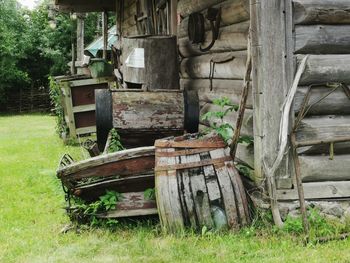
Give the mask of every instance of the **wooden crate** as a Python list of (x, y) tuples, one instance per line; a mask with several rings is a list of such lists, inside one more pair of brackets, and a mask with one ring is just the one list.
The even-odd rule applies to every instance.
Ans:
[(96, 132), (95, 101), (95, 89), (106, 89), (113, 84), (114, 78), (86, 79), (82, 79), (62, 78), (57, 80), (60, 86), (62, 94), (62, 103), (64, 110), (65, 120), (69, 129), (69, 133), (67, 137), (72, 138), (77, 138), (77, 136), (90, 134)]

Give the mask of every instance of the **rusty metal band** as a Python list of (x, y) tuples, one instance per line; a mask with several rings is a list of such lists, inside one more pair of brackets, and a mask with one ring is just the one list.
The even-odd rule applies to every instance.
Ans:
[(232, 159), (230, 156), (226, 156), (226, 157), (216, 159), (212, 159), (204, 160), (197, 162), (195, 162), (180, 164), (171, 165), (159, 166), (155, 168), (155, 172), (168, 171), (177, 170), (181, 170), (186, 169), (195, 168), (212, 165), (216, 165), (221, 164), (225, 162), (232, 161)]
[(190, 149), (182, 150), (171, 152), (162, 152), (156, 151), (155, 156), (158, 157), (174, 157), (190, 155), (203, 153), (212, 151), (218, 149), (223, 149), (221, 148), (196, 148), (194, 149)]

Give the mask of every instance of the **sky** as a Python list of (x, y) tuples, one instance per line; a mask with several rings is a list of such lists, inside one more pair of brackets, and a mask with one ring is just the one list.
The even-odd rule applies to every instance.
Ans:
[(35, 7), (40, 1), (41, 0), (17, 0), (19, 3), (25, 7), (29, 8), (27, 9), (33, 10)]

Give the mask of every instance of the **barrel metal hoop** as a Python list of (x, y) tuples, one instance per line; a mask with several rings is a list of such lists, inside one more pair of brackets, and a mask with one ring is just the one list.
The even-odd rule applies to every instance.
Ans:
[[(203, 160), (199, 162), (195, 162), (180, 164), (171, 165), (159, 166), (155, 168), (155, 172), (167, 171), (180, 170), (186, 169), (195, 168), (212, 165), (217, 165), (226, 162), (232, 161), (232, 159), (230, 156), (226, 156), (226, 157), (216, 159), (204, 160)], [(159, 175), (167, 175), (165, 174), (156, 174)]]

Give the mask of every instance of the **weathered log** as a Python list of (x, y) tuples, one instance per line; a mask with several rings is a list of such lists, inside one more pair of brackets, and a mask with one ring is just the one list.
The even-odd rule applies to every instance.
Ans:
[(350, 52), (350, 25), (309, 25), (307, 26), (297, 26), (295, 30), (295, 36), (296, 40), (295, 49), (295, 53), (302, 54), (346, 54)]
[(299, 156), (301, 166), (301, 170), (303, 182), (309, 182), (332, 181), (343, 181), (350, 180), (350, 155), (335, 155), (334, 159), (330, 161), (329, 155), (323, 156)]
[[(327, 199), (342, 198), (346, 198), (350, 197), (350, 181), (328, 181), (326, 182), (315, 182), (303, 183), (303, 186), (305, 195), (305, 199), (309, 200), (316, 199)], [(277, 192), (278, 196), (278, 200), (282, 201), (293, 200), (298, 200), (298, 192), (294, 189), (292, 190), (278, 190)]]
[[(241, 95), (243, 82), (242, 80), (215, 79), (212, 80), (212, 90), (210, 90), (211, 83), (209, 79), (180, 79), (180, 85), (181, 89), (194, 90), (198, 92), (199, 100), (203, 102), (207, 102), (211, 103), (214, 99), (218, 99), (224, 97), (228, 97), (232, 103), (237, 104), (239, 103), (239, 99)], [(248, 97), (247, 108), (252, 109), (252, 96), (251, 91)]]
[(200, 46), (207, 46), (211, 43), (212, 39), (212, 32), (207, 31), (205, 35), (205, 40), (203, 44), (192, 44), (188, 37), (182, 38), (178, 41), (179, 45), (179, 49), (181, 56), (186, 57), (205, 54), (206, 53), (225, 52), (230, 51), (247, 50), (247, 32), (243, 33), (235, 32), (235, 26), (228, 26), (220, 29), (219, 38), (215, 42), (214, 46), (207, 52), (203, 52), (200, 50)]
[[(341, 88), (339, 88), (320, 102), (316, 104), (312, 107), (308, 113), (308, 115), (329, 115), (336, 114), (341, 115), (350, 115), (350, 101)], [(327, 94), (333, 89), (325, 86), (323, 87), (312, 87), (311, 92), (311, 96), (309, 102), (307, 106), (309, 106), (320, 99), (327, 95)], [(294, 111), (299, 112), (303, 99), (307, 91), (308, 87), (299, 87), (294, 102)]]
[[(246, 0), (244, 4), (243, 1), (239, 2), (230, 0), (222, 3), (213, 7), (217, 8), (221, 8), (221, 26), (234, 25), (239, 32), (246, 32), (249, 26), (249, 12), (249, 8), (246, 8), (245, 3), (246, 3), (250, 2)], [(178, 36), (183, 37), (188, 36), (188, 17), (183, 19), (178, 27)], [(205, 23), (205, 29), (208, 30), (210, 29), (210, 23), (206, 18)], [(206, 17), (206, 10), (202, 12)]]
[[(228, 113), (222, 120), (218, 118), (211, 118), (209, 121), (200, 119), (200, 123), (208, 126), (212, 125), (216, 122), (219, 126), (222, 121), (225, 122), (223, 123), (228, 123), (234, 127), (235, 127), (238, 115), (237, 112), (232, 112)], [(248, 135), (252, 136), (253, 134), (253, 114), (252, 110), (247, 109), (245, 114), (244, 117), (243, 125), (241, 133), (243, 135)], [(226, 108), (222, 109), (218, 106), (210, 103), (206, 103), (201, 109), (200, 112), (201, 116), (208, 112), (214, 112), (225, 111)]]
[[(301, 80), (300, 85), (307, 85), (323, 83), (332, 82), (339, 82), (350, 83), (350, 70), (348, 66), (350, 63), (350, 55), (310, 55), (310, 56), (307, 62), (307, 66), (305, 70)], [(299, 62), (301, 61), (302, 55), (297, 56)]]
[[(298, 148), (298, 152), (299, 154), (312, 155), (329, 155), (330, 151), (330, 144), (321, 144), (317, 145), (300, 147)], [(335, 155), (344, 154), (350, 154), (350, 142), (340, 142), (338, 143), (334, 143), (334, 151)]]
[[(203, 10), (207, 8), (217, 4), (226, 1), (224, 0), (181, 0), (183, 1), (179, 1), (177, 11), (182, 17), (185, 17), (194, 12), (198, 12)], [(237, 0), (240, 1), (242, 0)]]
[(141, 85), (145, 88), (152, 90), (157, 89), (179, 89), (178, 60), (177, 51), (176, 38), (172, 36), (155, 36), (151, 37), (125, 38), (122, 41), (122, 60), (123, 64), (122, 69), (124, 81), (128, 83), (137, 84)]
[(332, 140), (349, 136), (350, 126), (350, 116), (334, 116), (330, 115), (328, 116), (316, 117), (311, 117), (303, 119), (297, 131), (297, 143), (304, 143), (308, 141), (325, 140)]
[[(182, 78), (191, 78), (196, 79), (205, 78), (209, 78), (211, 71), (211, 61), (217, 62), (215, 64), (213, 78), (226, 79), (243, 79), (245, 73), (245, 69), (246, 51), (238, 51), (234, 52), (230, 52), (211, 54), (195, 57), (184, 59), (181, 63), (180, 70)], [(220, 63), (222, 61), (226, 61), (228, 62)]]
[(338, 1), (330, 0), (293, 0), (294, 8), (294, 20), (295, 24), (350, 24), (350, 4), (348, 0), (336, 0)]

